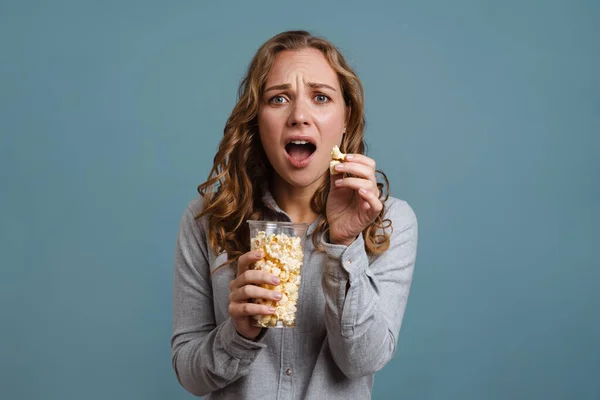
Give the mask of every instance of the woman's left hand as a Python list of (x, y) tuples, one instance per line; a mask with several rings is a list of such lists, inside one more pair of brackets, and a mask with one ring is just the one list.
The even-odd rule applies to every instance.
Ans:
[[(374, 160), (361, 154), (348, 154), (344, 162), (336, 165), (335, 169), (342, 174), (331, 175), (331, 185), (326, 207), (326, 214), (329, 225), (329, 233), (330, 243), (335, 244), (350, 245), (362, 232), (368, 226), (376, 219), (384, 206), (379, 198), (379, 192), (375, 175), (376, 164)], [(353, 177), (344, 177), (344, 174), (351, 174)]]

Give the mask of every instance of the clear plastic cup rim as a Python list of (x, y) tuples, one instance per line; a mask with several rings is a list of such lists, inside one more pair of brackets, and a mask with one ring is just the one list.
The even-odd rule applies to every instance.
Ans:
[(298, 223), (282, 221), (271, 221), (251, 220), (247, 220), (246, 222), (250, 225), (254, 224), (266, 226), (271, 227), (307, 227), (310, 225), (307, 223)]

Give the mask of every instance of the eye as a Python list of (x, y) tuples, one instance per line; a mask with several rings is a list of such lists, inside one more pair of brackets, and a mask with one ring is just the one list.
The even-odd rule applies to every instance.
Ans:
[(319, 103), (325, 103), (329, 101), (330, 101), (330, 97), (326, 95), (322, 94), (317, 94), (315, 97), (316, 102)]
[(274, 104), (283, 104), (288, 101), (287, 100), (284, 96), (280, 95), (276, 95), (269, 100), (269, 103)]

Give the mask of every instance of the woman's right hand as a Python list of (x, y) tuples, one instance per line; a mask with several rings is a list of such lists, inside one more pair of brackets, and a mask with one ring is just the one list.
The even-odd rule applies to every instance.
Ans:
[(279, 285), (279, 278), (265, 271), (249, 269), (250, 265), (264, 257), (263, 251), (251, 251), (244, 254), (238, 259), (238, 271), (236, 279), (232, 280), (230, 284), (230, 291), (228, 312), (238, 333), (244, 337), (251, 340), (255, 339), (259, 334), (263, 328), (253, 326), (253, 315), (267, 315), (275, 313), (275, 309), (265, 305), (256, 304), (249, 302), (250, 299), (281, 300), (281, 294), (279, 292), (259, 287), (260, 284)]

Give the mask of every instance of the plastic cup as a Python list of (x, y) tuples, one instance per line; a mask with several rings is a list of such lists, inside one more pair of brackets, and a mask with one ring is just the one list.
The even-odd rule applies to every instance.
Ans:
[(262, 299), (253, 299), (253, 303), (267, 305), (275, 308), (275, 313), (268, 315), (257, 315), (253, 317), (254, 326), (268, 328), (279, 328), (294, 327), (299, 293), (306, 235), (308, 224), (304, 223), (281, 222), (275, 221), (247, 221), (249, 225), (251, 250), (263, 250), (265, 257), (252, 265), (251, 269), (263, 270), (279, 277), (280, 285), (259, 285), (262, 287), (282, 293), (282, 299), (278, 301)]

